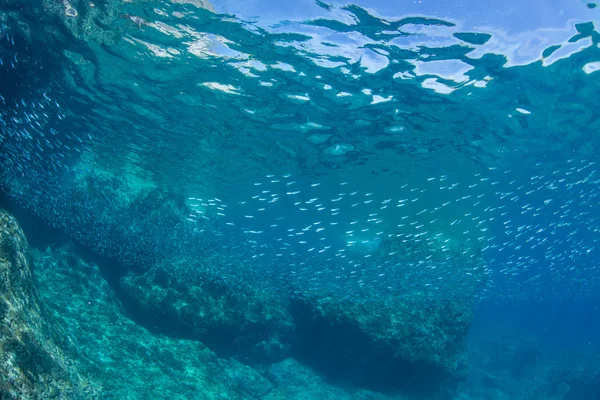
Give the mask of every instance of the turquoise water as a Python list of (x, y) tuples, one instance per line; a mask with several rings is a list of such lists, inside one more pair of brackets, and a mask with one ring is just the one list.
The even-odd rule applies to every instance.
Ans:
[[(264, 1), (80, 2), (64, 1), (4, 2), (0, 13), (0, 150), (0, 181), (6, 197), (96, 253), (119, 260), (116, 276), (168, 264), (173, 274), (198, 274), (242, 290), (258, 290), (273, 296), (309, 295), (367, 303), (389, 298), (474, 303), (481, 326), (526, 326), (518, 320), (559, 305), (582, 313), (571, 332), (548, 337), (555, 345), (582, 336), (573, 346), (596, 341), (597, 326), (579, 322), (597, 317), (597, 301), (600, 288), (599, 132), (600, 53), (599, 12), (594, 2), (570, 1), (526, 3), (467, 2), (460, 6), (436, 2), (277, 2)], [(512, 310), (538, 305), (522, 315)], [(549, 326), (550, 315), (535, 326)]]

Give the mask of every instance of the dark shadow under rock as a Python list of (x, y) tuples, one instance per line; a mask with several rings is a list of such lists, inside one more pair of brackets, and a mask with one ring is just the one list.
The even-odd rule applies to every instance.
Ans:
[(421, 398), (445, 398), (455, 390), (457, 383), (466, 377), (465, 341), (471, 319), (470, 303), (450, 302), (430, 302), (425, 299), (403, 299), (391, 298), (362, 302), (332, 299), (298, 298), (291, 309), (297, 325), (297, 339), (293, 353), (294, 357), (311, 366), (333, 382), (343, 385), (361, 387), (388, 393), (400, 393)]
[(263, 398), (266, 400), (276, 400), (280, 399), (297, 400), (399, 400), (405, 400), (408, 398), (398, 395), (390, 396), (360, 388), (342, 387), (328, 384), (319, 374), (308, 367), (291, 358), (288, 358), (278, 363), (271, 365), (267, 373), (268, 378), (274, 383), (274, 390), (267, 396)]

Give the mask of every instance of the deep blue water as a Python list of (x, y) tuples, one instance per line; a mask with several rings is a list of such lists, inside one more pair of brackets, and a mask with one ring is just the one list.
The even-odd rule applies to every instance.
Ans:
[(575, 347), (595, 349), (598, 345), (600, 328), (597, 316), (598, 310), (598, 305), (596, 301), (577, 302), (560, 302), (519, 302), (508, 304), (487, 304), (480, 306), (473, 328), (474, 334), (482, 333), (494, 329), (523, 329), (538, 336), (543, 347), (549, 350), (558, 350)]

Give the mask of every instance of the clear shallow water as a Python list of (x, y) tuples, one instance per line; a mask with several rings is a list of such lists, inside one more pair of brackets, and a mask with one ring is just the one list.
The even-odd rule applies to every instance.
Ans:
[[(535, 4), (480, 2), (453, 7), (439, 3), (395, 5), (389, 2), (340, 3), (192, 2), (59, 3), (46, 1), (24, 6), (7, 2), (2, 15), (1, 177), (5, 192), (52, 224), (102, 253), (119, 257), (123, 263), (146, 266), (167, 260), (209, 270), (226, 280), (272, 290), (310, 292), (368, 300), (380, 296), (424, 296), (436, 299), (474, 298), (489, 301), (586, 301), (586, 310), (598, 296), (600, 277), (597, 269), (600, 216), (598, 208), (598, 101), (600, 58), (597, 6), (580, 1), (546, 2)], [(201, 263), (207, 253), (221, 258), (210, 266)]]

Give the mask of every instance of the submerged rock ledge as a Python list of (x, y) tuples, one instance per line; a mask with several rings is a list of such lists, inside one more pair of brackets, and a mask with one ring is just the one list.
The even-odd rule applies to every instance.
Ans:
[(97, 398), (100, 392), (98, 383), (92, 381), (82, 373), (76, 358), (77, 350), (69, 340), (62, 326), (49, 316), (40, 301), (28, 255), (28, 244), (24, 234), (14, 217), (0, 209), (0, 399), (37, 399), (52, 398), (67, 399), (76, 398), (80, 399)]
[[(155, 316), (152, 322), (160, 327), (171, 323), (169, 335), (152, 333), (126, 316), (121, 301), (107, 283), (98, 267), (83, 260), (67, 247), (29, 250), (23, 232), (13, 217), (2, 211), (0, 215), (1, 328), (0, 393), (2, 398), (72, 398), (267, 399), (303, 399), (312, 394), (329, 399), (442, 399), (453, 393), (465, 374), (465, 339), (471, 317), (469, 304), (420, 304), (413, 300), (362, 305), (330, 298), (294, 297), (277, 302), (222, 286), (198, 285), (163, 276), (156, 270), (140, 275), (128, 275), (121, 280), (125, 293), (140, 304), (140, 312)], [(37, 272), (34, 279), (28, 253)], [(221, 350), (232, 344), (227, 355)]]
[(466, 376), (466, 340), (472, 318), (472, 302), (461, 300), (433, 299), (428, 296), (399, 297), (392, 295), (363, 302), (340, 298), (298, 294), (273, 296), (259, 291), (241, 291), (222, 283), (217, 284), (202, 274), (178, 274), (173, 272), (174, 265), (163, 264), (141, 274), (130, 273), (121, 279), (120, 286), (128, 303), (134, 305), (137, 319), (154, 331), (176, 337), (184, 337), (202, 342), (222, 357), (233, 357), (250, 366), (275, 363), (289, 357), (296, 358), (336, 384), (362, 387), (382, 392), (429, 398), (439, 398), (455, 388)]

